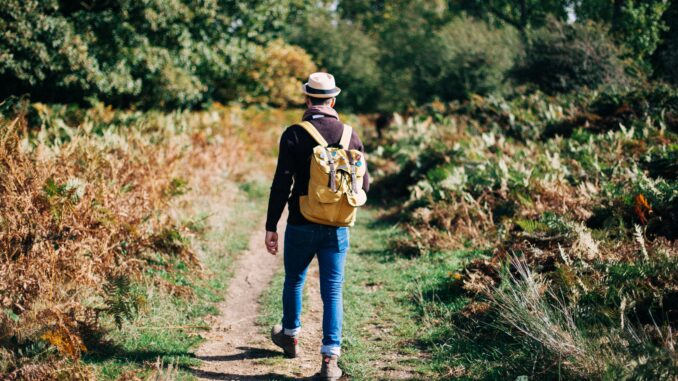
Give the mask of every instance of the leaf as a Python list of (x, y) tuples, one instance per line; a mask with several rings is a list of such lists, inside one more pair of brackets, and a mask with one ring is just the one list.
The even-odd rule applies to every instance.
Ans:
[(5, 308), (3, 311), (7, 317), (11, 320), (16, 323), (18, 323), (20, 319), (20, 316), (13, 312), (11, 309)]
[(519, 219), (514, 222), (523, 230), (528, 233), (545, 232), (549, 230), (549, 226), (543, 222), (523, 219)]

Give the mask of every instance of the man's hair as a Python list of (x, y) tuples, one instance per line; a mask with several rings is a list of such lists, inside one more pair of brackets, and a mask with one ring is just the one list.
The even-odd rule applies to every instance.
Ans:
[(308, 96), (307, 97), (310, 101), (312, 105), (318, 106), (323, 105), (329, 105), (334, 98), (320, 98)]

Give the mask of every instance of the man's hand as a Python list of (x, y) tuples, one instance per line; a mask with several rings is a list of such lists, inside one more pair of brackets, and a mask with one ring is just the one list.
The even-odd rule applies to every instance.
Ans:
[(278, 236), (277, 232), (274, 232), (266, 231), (265, 239), (265, 243), (267, 251), (272, 255), (276, 255), (278, 251)]

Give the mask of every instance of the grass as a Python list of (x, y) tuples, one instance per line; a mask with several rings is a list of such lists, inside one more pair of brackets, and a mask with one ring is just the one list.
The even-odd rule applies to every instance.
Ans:
[(395, 255), (388, 244), (402, 234), (400, 227), (388, 220), (380, 220), (375, 211), (368, 210), (363, 212), (352, 232), (350, 257), (347, 263), (345, 291), (345, 349), (341, 365), (354, 379), (405, 378), (436, 378), (449, 373), (455, 369), (454, 358), (445, 353), (448, 343), (440, 344), (439, 339), (449, 327), (442, 326), (443, 318), (464, 307), (467, 301), (448, 287), (451, 273), (455, 268), (459, 268), (466, 259), (480, 254), (476, 252), (452, 251), (410, 258)]
[(173, 288), (160, 288), (150, 285), (142, 285), (140, 292), (146, 296), (146, 309), (132, 321), (124, 323), (120, 330), (113, 329), (105, 338), (106, 346), (96, 348), (85, 356), (84, 361), (95, 367), (97, 379), (114, 380), (123, 375), (148, 376), (153, 371), (158, 358), (165, 364), (173, 364), (180, 369), (175, 373), (178, 380), (194, 379), (188, 368), (199, 365), (199, 361), (193, 357), (193, 351), (203, 341), (199, 333), (208, 328), (204, 319), (207, 315), (219, 313), (214, 305), (223, 299), (223, 295), (232, 272), (232, 264), (239, 252), (246, 250), (251, 232), (263, 216), (262, 186), (257, 183), (248, 183), (235, 189), (221, 189), (236, 193), (229, 205), (218, 205), (218, 199), (194, 200), (192, 222), (185, 224), (200, 233), (193, 238), (193, 245), (200, 254), (205, 274), (201, 275), (178, 263), (173, 266), (178, 271), (147, 271), (146, 278), (163, 277), (171, 285), (187, 288), (193, 295), (189, 297), (176, 293)]
[[(403, 233), (399, 227), (390, 221), (379, 220), (377, 210), (361, 210), (356, 226), (351, 230), (351, 245), (345, 269), (344, 302), (344, 329), (341, 367), (353, 380), (366, 380), (396, 378), (435, 378), (450, 371), (450, 360), (445, 345), (437, 346), (438, 338), (445, 334), (440, 326), (440, 317), (462, 308), (465, 304), (465, 298), (451, 294), (447, 287), (450, 269), (460, 266), (468, 258), (479, 254), (475, 252), (456, 251), (415, 258), (396, 257), (389, 248), (389, 242)], [(271, 286), (261, 298), (261, 311), (259, 322), (264, 330), (279, 321), (282, 308), (280, 295), (282, 290), (283, 276), (282, 270), (274, 279)]]
[[(272, 280), (270, 285), (262, 294), (260, 298), (260, 306), (259, 315), (257, 319), (257, 324), (260, 326), (263, 333), (268, 334), (271, 326), (280, 323), (282, 315), (282, 294), (284, 279), (284, 270), (282, 267), (276, 274)], [(305, 288), (304, 290), (304, 298), (306, 295)]]

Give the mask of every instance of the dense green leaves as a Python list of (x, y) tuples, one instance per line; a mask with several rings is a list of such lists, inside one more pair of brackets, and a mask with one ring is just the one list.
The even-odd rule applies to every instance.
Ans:
[(376, 95), (380, 88), (379, 80), (380, 72), (377, 63), (379, 52), (376, 41), (366, 34), (356, 25), (349, 21), (332, 19), (332, 15), (325, 13), (315, 14), (305, 21), (290, 37), (291, 42), (302, 47), (309, 52), (320, 67), (325, 70), (332, 73), (337, 79), (337, 85), (343, 90), (340, 99), (340, 108), (345, 105), (354, 110), (371, 111), (377, 107)]
[(171, 108), (192, 107), (211, 99), (226, 101), (240, 98), (235, 92), (242, 80), (244, 69), (252, 59), (257, 47), (271, 40), (284, 25), (292, 2), (265, 0), (252, 2), (179, 0), (166, 1), (150, 0), (141, 2), (129, 0), (115, 2), (19, 1), (12, 0), (0, 6), (0, 58), (0, 76), (6, 84), (0, 96), (29, 92), (34, 100), (63, 101), (82, 101), (87, 97), (96, 97), (113, 104)]
[(583, 87), (595, 88), (603, 84), (615, 82), (621, 84), (624, 80), (624, 74), (617, 47), (607, 36), (605, 29), (598, 25), (591, 23), (567, 25), (554, 20), (546, 27), (542, 28), (531, 34), (524, 61), (519, 69), (519, 76), (523, 79), (538, 84), (540, 88), (550, 92), (569, 91)]
[(453, 20), (435, 33), (430, 49), (423, 50), (422, 54), (425, 58), (415, 85), (423, 101), (435, 96), (444, 100), (465, 99), (472, 93), (486, 94), (500, 89), (508, 71), (512, 68), (515, 58), (521, 47), (517, 34), (513, 28), (498, 29), (490, 27), (485, 22), (464, 17)]
[[(415, 104), (434, 100), (464, 100), (472, 94), (500, 93), (514, 88), (515, 80), (532, 82), (548, 92), (566, 92), (585, 86), (593, 88), (624, 77), (623, 71), (641, 79), (653, 73), (676, 82), (677, 20), (676, 1), (598, 0), (512, 0), (474, 1), (442, 0), (343, 0), (339, 1), (275, 0), (167, 0), (121, 1), (7, 0), (0, 5), (0, 96), (28, 94), (37, 101), (87, 103), (94, 98), (115, 106), (149, 108), (194, 108), (213, 101), (261, 102), (283, 106), (300, 102), (293, 90), (315, 65), (334, 74), (343, 90), (338, 107), (361, 112), (403, 111)], [(289, 44), (299, 45), (305, 52), (294, 50)], [(516, 60), (523, 64), (513, 71)]]

